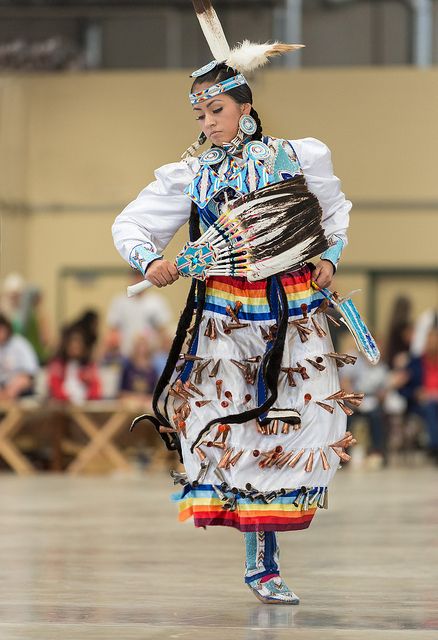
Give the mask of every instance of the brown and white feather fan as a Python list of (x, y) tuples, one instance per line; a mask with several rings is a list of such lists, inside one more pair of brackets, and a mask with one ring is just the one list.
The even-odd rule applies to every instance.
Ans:
[(215, 60), (221, 62), (227, 59), (230, 54), (230, 48), (219, 19), (214, 9), (210, 0), (192, 0), (202, 30)]

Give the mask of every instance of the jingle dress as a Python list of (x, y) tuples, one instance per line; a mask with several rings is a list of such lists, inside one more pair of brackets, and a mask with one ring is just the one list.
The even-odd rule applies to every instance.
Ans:
[[(340, 389), (333, 349), (321, 294), (311, 288), (311, 268), (305, 263), (300, 268), (254, 283), (242, 277), (215, 276), (207, 278), (202, 317), (191, 339), (184, 359), (180, 360), (162, 397), (170, 423), (178, 429), (187, 481), (178, 497), (181, 521), (193, 516), (195, 526), (226, 525), (244, 531), (281, 531), (308, 528), (318, 506), (327, 507), (327, 488), (338, 467), (343, 450), (347, 416), (339, 403), (328, 398)], [(196, 204), (202, 233), (216, 218), (225, 196), (231, 198), (300, 174), (304, 175), (308, 188), (318, 199), (323, 212), (322, 225), (331, 248), (322, 256), (337, 264), (339, 248), (345, 245), (351, 204), (342, 193), (339, 180), (333, 173), (329, 149), (321, 141), (311, 138), (289, 141), (264, 136), (263, 141), (270, 149), (270, 157), (265, 161), (227, 156), (219, 165), (202, 164), (198, 158), (166, 165), (156, 171), (156, 178), (117, 218), (113, 227), (115, 245), (123, 257), (134, 266), (146, 265), (161, 253), (179, 228), (189, 220), (192, 203)], [(227, 415), (245, 412), (262, 405), (269, 393), (261, 363), (273, 345), (281, 311), (281, 288), (287, 300), (288, 322), (277, 386), (278, 396), (268, 413), (240, 424), (227, 424)], [(214, 418), (219, 421), (200, 437), (200, 433)]]

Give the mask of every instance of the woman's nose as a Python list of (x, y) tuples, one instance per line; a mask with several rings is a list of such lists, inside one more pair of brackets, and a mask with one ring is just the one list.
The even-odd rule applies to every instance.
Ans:
[(215, 123), (215, 118), (213, 114), (207, 114), (206, 117), (206, 124), (208, 127), (212, 127)]

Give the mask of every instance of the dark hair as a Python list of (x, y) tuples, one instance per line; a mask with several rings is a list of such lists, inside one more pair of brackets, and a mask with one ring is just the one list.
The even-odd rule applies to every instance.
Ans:
[(8, 332), (8, 337), (10, 337), (13, 333), (13, 329), (12, 324), (8, 318), (3, 314), (0, 313), (0, 326), (2, 326), (6, 328)]
[(90, 345), (87, 341), (87, 339), (80, 327), (73, 325), (65, 326), (61, 331), (60, 343), (55, 357), (65, 363), (67, 363), (70, 359), (68, 351), (69, 343), (72, 338), (78, 336), (83, 340), (83, 352), (79, 359), (80, 365), (87, 365), (91, 362), (92, 349)]
[[(211, 71), (194, 79), (191, 89), (191, 93), (196, 92), (196, 87), (201, 84), (208, 83), (215, 84), (231, 78), (235, 76), (237, 72), (236, 70), (222, 63), (221, 63)], [(253, 97), (251, 89), (248, 84), (244, 84), (227, 91), (226, 93), (239, 104), (253, 104)], [(250, 114), (253, 117), (257, 124), (257, 129), (251, 138), (257, 140), (262, 140), (262, 124), (259, 116), (256, 110), (252, 106)]]

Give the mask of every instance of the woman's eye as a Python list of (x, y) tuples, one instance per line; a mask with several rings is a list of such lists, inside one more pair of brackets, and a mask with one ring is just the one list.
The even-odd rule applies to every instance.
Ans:
[(201, 116), (199, 116), (195, 119), (198, 121), (205, 119), (205, 116), (203, 115)]
[(218, 114), (216, 113), (220, 113), (223, 109), (222, 107), (220, 108), (219, 108), (215, 110), (213, 110), (213, 113)]

